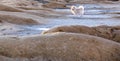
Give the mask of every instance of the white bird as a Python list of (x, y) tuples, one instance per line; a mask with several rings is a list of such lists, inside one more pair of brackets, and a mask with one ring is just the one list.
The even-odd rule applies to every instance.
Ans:
[(82, 6), (77, 7), (75, 6), (71, 6), (71, 10), (72, 14), (77, 15), (83, 15), (84, 13), (84, 7)]

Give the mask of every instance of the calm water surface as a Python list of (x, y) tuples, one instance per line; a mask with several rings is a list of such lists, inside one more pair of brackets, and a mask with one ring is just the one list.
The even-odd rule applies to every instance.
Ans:
[[(11, 34), (25, 35), (32, 34), (37, 34), (42, 32), (40, 31), (46, 30), (50, 29), (48, 28), (64, 25), (80, 25), (91, 26), (89, 27), (93, 26), (106, 25), (113, 26), (120, 25), (120, 21), (118, 17), (120, 17), (120, 15), (118, 14), (109, 14), (112, 13), (120, 12), (120, 10), (118, 9), (108, 8), (110, 7), (106, 8), (105, 8), (99, 5), (95, 4), (83, 4), (83, 5), (85, 8), (85, 14), (82, 16), (78, 16), (70, 14), (66, 15), (65, 14), (65, 19), (64, 17), (62, 18), (52, 18), (48, 19), (51, 21), (48, 23), (43, 25), (39, 25), (23, 26), (19, 26), (25, 30), (21, 30), (20, 32), (12, 33), (8, 33)], [(54, 9), (57, 11), (64, 12), (68, 12), (70, 13), (70, 10), (68, 9)], [(77, 3), (76, 6), (78, 6)]]

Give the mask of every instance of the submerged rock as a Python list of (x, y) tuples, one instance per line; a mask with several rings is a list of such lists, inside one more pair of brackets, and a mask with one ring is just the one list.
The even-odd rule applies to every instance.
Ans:
[(82, 60), (87, 61), (120, 61), (120, 44), (113, 41), (112, 41), (98, 37), (89, 35), (73, 33), (50, 33), (52, 34), (39, 35), (23, 37), (11, 37), (13, 36), (7, 37), (0, 37), (0, 60), (5, 61), (11, 61), (9, 60), (15, 61), (19, 60), (32, 61), (84, 61)]

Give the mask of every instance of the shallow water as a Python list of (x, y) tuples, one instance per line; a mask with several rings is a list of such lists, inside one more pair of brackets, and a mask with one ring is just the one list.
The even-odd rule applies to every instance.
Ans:
[[(112, 14), (109, 13), (114, 13), (118, 12), (119, 13), (120, 11), (119, 9), (114, 9), (111, 7), (105, 8), (97, 4), (83, 4), (83, 5), (85, 8), (85, 14), (81, 16), (74, 15), (70, 14), (66, 15), (65, 18), (53, 18), (48, 20), (52, 21), (47, 24), (38, 26), (32, 26), (37, 29), (37, 27), (40, 31), (41, 28), (47, 28), (45, 30), (52, 27), (64, 25), (78, 25), (93, 26), (106, 25), (113, 26), (120, 25), (120, 21), (119, 18), (115, 18), (116, 16), (120, 16), (119, 14)], [(70, 10), (71, 9), (54, 9), (57, 11), (63, 12), (67, 12), (71, 13)]]
[[(48, 19), (51, 21), (49, 23), (42, 25), (37, 25), (23, 26), (19, 26), (25, 30), (19, 31), (21, 32), (11, 33), (7, 33), (10, 34), (15, 35), (13, 34), (22, 35), (26, 35), (30, 34), (28, 35), (35, 34), (39, 34), (42, 32), (40, 31), (46, 30), (50, 29), (48, 28), (64, 25), (80, 25), (91, 26), (89, 27), (93, 26), (106, 25), (113, 26), (120, 25), (120, 21), (119, 18), (115, 18), (117, 17), (115, 16), (120, 17), (120, 15), (116, 13), (119, 13), (120, 11), (119, 9), (114, 9), (111, 7), (109, 7), (105, 8), (101, 6), (98, 4), (83, 4), (83, 5), (85, 8), (85, 14), (81, 16), (72, 15), (69, 9), (55, 9), (55, 11), (62, 12), (67, 12), (71, 14), (67, 14), (63, 17), (61, 18), (52, 18)], [(77, 4), (76, 5), (77, 7)]]

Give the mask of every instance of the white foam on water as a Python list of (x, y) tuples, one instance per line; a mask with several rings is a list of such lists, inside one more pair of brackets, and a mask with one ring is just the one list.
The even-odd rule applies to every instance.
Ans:
[(49, 30), (49, 28), (37, 28), (37, 30)]

